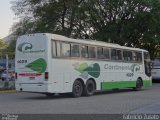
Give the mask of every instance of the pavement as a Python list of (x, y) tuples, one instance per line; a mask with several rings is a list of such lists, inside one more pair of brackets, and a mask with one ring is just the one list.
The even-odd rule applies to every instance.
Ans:
[(152, 87), (146, 88), (140, 91), (133, 91), (130, 89), (122, 89), (118, 91), (109, 91), (99, 92), (94, 95), (95, 96), (87, 97), (73, 98), (69, 96), (65, 95), (66, 96), (60, 96), (46, 97), (46, 96), (42, 94), (32, 93), (16, 92), (4, 94), (0, 94), (0, 113), (4, 113), (25, 114), (124, 114), (151, 113), (160, 113), (160, 94), (159, 96), (160, 89), (160, 85), (158, 82), (157, 84), (153, 84), (153, 86)]
[(152, 103), (154, 104), (147, 105), (141, 108), (139, 108), (130, 112), (129, 114), (160, 114), (160, 102), (156, 102), (158, 103)]

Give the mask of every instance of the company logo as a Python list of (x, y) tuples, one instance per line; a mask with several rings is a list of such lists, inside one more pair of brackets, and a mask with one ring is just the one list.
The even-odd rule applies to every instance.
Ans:
[(113, 70), (125, 71), (128, 70), (126, 71), (131, 71), (132, 73), (140, 71), (140, 65), (139, 64), (125, 65), (115, 65), (105, 64), (104, 67), (104, 69)]
[(27, 51), (27, 50), (31, 50), (33, 46), (31, 43), (28, 43), (27, 42), (19, 44), (18, 49), (20, 52)]
[(98, 63), (91, 64), (89, 65), (86, 63), (78, 64), (80, 63), (76, 63), (74, 64), (73, 65), (75, 70), (81, 73), (81, 75), (80, 76), (85, 79), (87, 79), (89, 75), (93, 77), (98, 78), (100, 75), (100, 67)]
[(28, 43), (27, 42), (19, 44), (17, 49), (21, 52), (24, 53), (41, 53), (46, 51), (44, 50), (32, 50), (33, 46), (31, 43)]
[(25, 66), (25, 67), (30, 68), (30, 69), (39, 73), (44, 73), (46, 71), (47, 65), (46, 61), (42, 58), (40, 58), (32, 62)]
[(134, 64), (131, 66), (131, 70), (133, 73), (136, 72), (140, 71), (140, 65), (136, 64)]

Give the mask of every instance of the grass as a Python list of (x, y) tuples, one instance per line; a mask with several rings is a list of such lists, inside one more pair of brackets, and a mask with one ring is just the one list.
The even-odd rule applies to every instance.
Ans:
[(13, 93), (17, 91), (13, 89), (0, 89), (0, 93)]

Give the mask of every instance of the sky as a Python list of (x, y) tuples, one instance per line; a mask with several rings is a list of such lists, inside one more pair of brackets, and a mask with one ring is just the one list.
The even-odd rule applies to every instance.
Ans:
[(13, 23), (17, 21), (16, 16), (15, 16), (13, 11), (11, 9), (11, 4), (10, 2), (14, 0), (0, 0), (0, 39), (4, 38), (5, 37), (10, 34), (10, 28), (12, 27)]

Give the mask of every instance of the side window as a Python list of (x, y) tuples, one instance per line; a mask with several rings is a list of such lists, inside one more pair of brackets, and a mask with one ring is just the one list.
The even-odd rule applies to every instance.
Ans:
[(132, 53), (131, 51), (125, 51), (124, 49), (123, 53), (123, 57), (124, 61), (132, 61), (133, 60)]
[(62, 50), (61, 54), (62, 52), (61, 56), (64, 57), (70, 57), (70, 44), (66, 43), (62, 43)]
[(117, 60), (122, 60), (122, 51), (120, 50), (116, 50), (117, 58)]
[(88, 46), (82, 45), (81, 48), (81, 54), (82, 58), (88, 58)]
[(121, 50), (111, 49), (111, 59), (114, 60), (122, 60), (122, 51)]
[(97, 58), (100, 59), (110, 59), (110, 49), (108, 48), (102, 47), (98, 47), (97, 50)]
[(103, 52), (103, 47), (97, 47), (97, 58), (100, 59), (104, 59)]
[(80, 57), (79, 45), (73, 44), (71, 44), (71, 57)]
[(56, 42), (54, 41), (52, 41), (52, 56), (54, 57), (58, 56), (56, 54)]
[(103, 48), (103, 54), (105, 59), (110, 59), (110, 53), (109, 55), (110, 52), (108, 48)]
[(137, 61), (137, 57), (136, 52), (133, 52), (133, 61)]
[(111, 58), (112, 60), (116, 60), (116, 49), (111, 49)]
[(124, 61), (128, 61), (128, 58), (127, 51), (123, 51), (123, 57)]
[(131, 51), (129, 51), (128, 54), (128, 61), (133, 61), (133, 56)]
[(89, 46), (88, 48), (89, 58), (96, 58), (96, 54), (95, 47)]
[(57, 51), (57, 55), (55, 56), (60, 57), (61, 57), (61, 43), (60, 42), (56, 42), (56, 46), (57, 50), (55, 51)]
[(138, 62), (142, 62), (142, 53), (138, 52), (137, 53), (137, 60)]
[(138, 52), (133, 52), (133, 60), (137, 62), (142, 62), (142, 53)]

